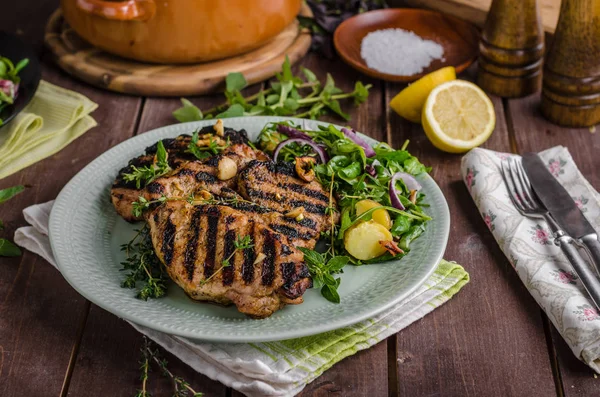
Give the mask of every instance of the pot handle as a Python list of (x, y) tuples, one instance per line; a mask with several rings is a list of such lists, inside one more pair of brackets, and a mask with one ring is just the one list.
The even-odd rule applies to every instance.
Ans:
[(79, 9), (87, 13), (102, 17), (110, 20), (129, 21), (144, 21), (153, 17), (156, 11), (156, 5), (154, 0), (135, 0), (119, 1), (87, 0), (76, 0), (76, 4)]

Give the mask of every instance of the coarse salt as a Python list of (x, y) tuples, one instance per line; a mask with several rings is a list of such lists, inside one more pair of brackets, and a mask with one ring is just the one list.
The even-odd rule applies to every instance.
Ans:
[(366, 62), (368, 67), (383, 73), (405, 76), (413, 75), (421, 72), (430, 65), (432, 61), (439, 59), (443, 60), (444, 51), (442, 46), (434, 41), (424, 39), (412, 32), (397, 28), (391, 28), (371, 32), (364, 37), (361, 43), (361, 56)]

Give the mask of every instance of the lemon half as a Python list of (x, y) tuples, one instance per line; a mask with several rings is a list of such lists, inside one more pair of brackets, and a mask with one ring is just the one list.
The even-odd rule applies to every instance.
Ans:
[(491, 135), (495, 127), (495, 112), (493, 104), (487, 95), (477, 86), (471, 82), (460, 80), (456, 80), (444, 83), (432, 90), (425, 103), (422, 114), (422, 124), (427, 136), (434, 146), (441, 150), (452, 153), (463, 153), (484, 143)]
[(391, 100), (390, 107), (401, 116), (413, 122), (417, 123), (421, 122), (421, 115), (423, 107), (430, 92), (437, 86), (445, 82), (455, 80), (456, 74), (454, 66), (449, 66), (437, 70), (426, 75), (405, 88)]

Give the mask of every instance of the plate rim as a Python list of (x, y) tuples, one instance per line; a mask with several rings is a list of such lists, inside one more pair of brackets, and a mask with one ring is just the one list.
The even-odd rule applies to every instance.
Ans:
[[(78, 182), (77, 178), (87, 170), (93, 168), (107, 152), (118, 151), (119, 147), (127, 142), (135, 140), (143, 140), (142, 136), (148, 133), (158, 134), (179, 125), (188, 125), (192, 128), (207, 122), (204, 120), (199, 122), (177, 123), (153, 129), (125, 140), (105, 151), (93, 160), (70, 179), (57, 196), (50, 215), (48, 233), (52, 250), (54, 254), (57, 267), (63, 277), (78, 293), (96, 305), (120, 318), (157, 331), (194, 340), (214, 342), (241, 343), (266, 342), (310, 336), (350, 326), (377, 315), (401, 301), (418, 289), (433, 273), (444, 254), (448, 243), (450, 228), (450, 214), (447, 201), (442, 191), (432, 177), (426, 173), (424, 177), (439, 196), (443, 205), (441, 209), (442, 215), (439, 219), (443, 243), (437, 245), (437, 252), (428, 269), (412, 286), (385, 303), (365, 312), (361, 315), (338, 320), (334, 320), (327, 324), (288, 330), (284, 334), (260, 336), (214, 335), (202, 336), (197, 330), (191, 331), (171, 328), (158, 324), (146, 318), (133, 315), (113, 306), (106, 300), (97, 299), (95, 295), (86, 291), (78, 286), (70, 276), (69, 271), (57, 256), (57, 248), (60, 238), (52, 232), (57, 226), (61, 215), (56, 204), (64, 200), (69, 189)], [(289, 117), (263, 116), (245, 116), (227, 119), (265, 119), (265, 123), (277, 120), (289, 120), (299, 123), (307, 120)], [(315, 120), (309, 120), (316, 123), (339, 125), (332, 123)], [(376, 140), (363, 134), (360, 134), (371, 140)]]

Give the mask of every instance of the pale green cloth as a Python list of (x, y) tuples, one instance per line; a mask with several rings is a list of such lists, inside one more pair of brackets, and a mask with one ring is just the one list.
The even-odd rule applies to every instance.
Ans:
[(97, 124), (89, 114), (99, 106), (81, 94), (41, 81), (33, 100), (15, 118), (0, 129), (0, 179), (4, 178), (56, 153)]

